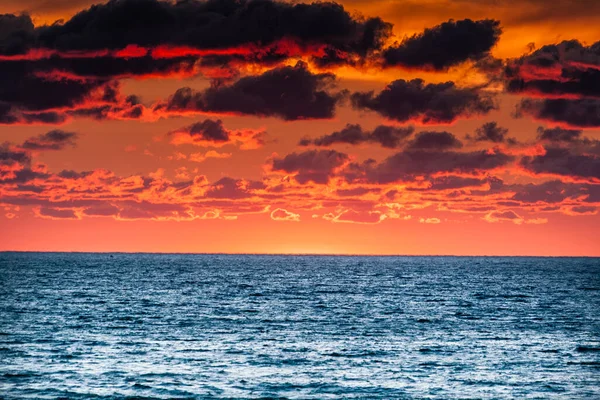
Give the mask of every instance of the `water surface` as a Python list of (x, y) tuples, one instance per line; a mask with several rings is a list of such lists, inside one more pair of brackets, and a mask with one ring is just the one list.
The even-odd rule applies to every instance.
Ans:
[(385, 398), (600, 398), (600, 259), (584, 258), (370, 257), (21, 253), (0, 253), (0, 392), (3, 398), (239, 398)]

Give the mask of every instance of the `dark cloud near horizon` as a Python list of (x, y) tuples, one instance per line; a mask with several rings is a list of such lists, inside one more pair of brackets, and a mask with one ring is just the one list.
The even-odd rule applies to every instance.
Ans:
[(349, 182), (363, 182), (384, 184), (402, 181), (413, 181), (416, 176), (443, 173), (478, 174), (505, 166), (514, 160), (514, 157), (500, 152), (480, 151), (467, 152), (447, 151), (404, 150), (378, 163), (373, 160), (368, 160), (360, 164), (352, 163), (343, 173)]
[(336, 144), (344, 144), (357, 145), (365, 143), (375, 143), (380, 145), (385, 148), (399, 148), (404, 142), (414, 131), (414, 127), (397, 127), (384, 125), (380, 125), (371, 131), (366, 131), (358, 124), (347, 124), (344, 128), (339, 131), (313, 139), (305, 138), (300, 141), (299, 145), (304, 146), (313, 145), (323, 147), (330, 146)]
[(232, 199), (232, 200), (249, 198), (253, 196), (253, 191), (260, 189), (264, 189), (265, 187), (263, 183), (258, 181), (247, 181), (228, 177), (224, 177), (210, 185), (206, 193), (206, 198), (227, 199)]
[(332, 150), (311, 150), (299, 153), (291, 153), (282, 158), (274, 158), (272, 161), (272, 169), (275, 171), (280, 171), (291, 174), (295, 174), (295, 180), (301, 184), (312, 182), (319, 184), (326, 184), (334, 171), (344, 165), (349, 159), (348, 155)]
[(198, 92), (188, 88), (182, 88), (169, 98), (167, 102), (158, 106), (155, 111), (166, 112), (189, 112), (228, 113), (269, 117), (276, 117), (286, 120), (315, 119), (328, 119), (334, 116), (336, 105), (346, 96), (343, 91), (333, 92), (336, 76), (330, 73), (320, 73), (314, 74), (310, 72), (306, 63), (300, 61), (294, 66), (283, 66), (267, 71), (260, 75), (246, 76), (230, 84), (214, 85), (203, 91)]
[(407, 190), (414, 191), (438, 191), (462, 189), (469, 187), (476, 187), (481, 186), (489, 182), (489, 178), (464, 177), (452, 175), (447, 176), (442, 176), (429, 179), (429, 186), (422, 188), (407, 188)]
[(384, 66), (402, 66), (408, 68), (430, 68), (438, 71), (442, 71), (469, 60), (476, 61), (488, 56), (490, 51), (498, 41), (502, 32), (499, 21), (490, 19), (474, 21), (469, 19), (455, 21), (451, 20), (434, 27), (426, 29), (421, 33), (405, 39), (400, 43), (385, 49), (382, 54)]
[(373, 92), (356, 92), (351, 95), (352, 106), (356, 109), (374, 111), (389, 119), (401, 122), (418, 121), (424, 124), (445, 124), (453, 122), (458, 119), (479, 115), (484, 115), (497, 108), (493, 95), (486, 94), (475, 88), (459, 88), (452, 81), (434, 84), (425, 84), (423, 80), (419, 79), (408, 81), (400, 79), (393, 82), (377, 94)]
[(587, 195), (586, 187), (569, 183), (565, 183), (559, 180), (554, 180), (537, 184), (532, 183), (521, 185), (511, 185), (507, 190), (516, 192), (510, 199), (517, 201), (527, 203), (536, 203), (540, 202), (549, 203), (559, 203), (569, 199), (573, 200)]

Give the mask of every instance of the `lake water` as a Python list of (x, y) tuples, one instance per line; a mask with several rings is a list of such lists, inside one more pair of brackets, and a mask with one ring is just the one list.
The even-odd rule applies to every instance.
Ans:
[(28, 253), (0, 253), (0, 393), (2, 398), (112, 398), (300, 398), (313, 399), (336, 398), (600, 398), (600, 259), (580, 258), (391, 257), (268, 256)]

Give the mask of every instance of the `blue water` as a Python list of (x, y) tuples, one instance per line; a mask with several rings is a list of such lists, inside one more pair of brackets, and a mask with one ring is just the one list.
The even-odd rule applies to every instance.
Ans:
[(600, 259), (566, 258), (351, 257), (301, 256), (269, 256), (0, 253), (0, 398), (24, 398), (313, 398), (600, 398)]

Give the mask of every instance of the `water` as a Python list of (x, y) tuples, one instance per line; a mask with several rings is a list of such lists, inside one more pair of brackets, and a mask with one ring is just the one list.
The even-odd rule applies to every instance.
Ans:
[(600, 260), (579, 258), (510, 258), (265, 256), (0, 253), (0, 393), (2, 398), (301, 398), (600, 398)]

